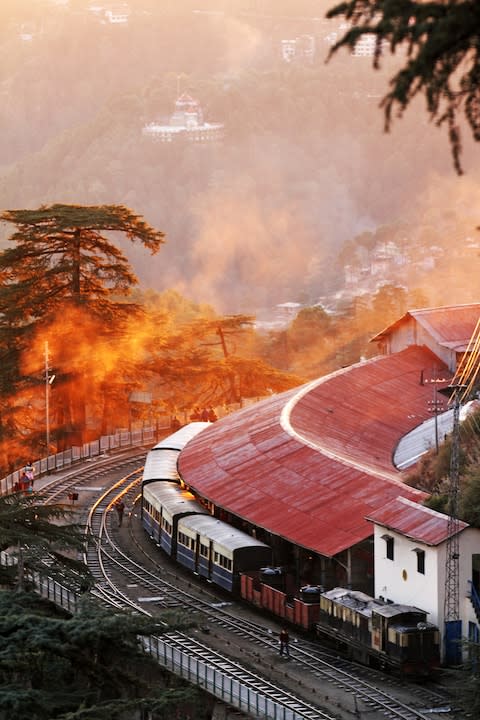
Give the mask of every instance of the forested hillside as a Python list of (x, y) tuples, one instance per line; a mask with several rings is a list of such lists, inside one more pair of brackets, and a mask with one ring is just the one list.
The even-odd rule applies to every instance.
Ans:
[[(325, 39), (336, 26), (324, 20), (327, 2), (209, 2), (200, 13), (195, 2), (131, 2), (128, 23), (120, 27), (101, 21), (83, 0), (59, 7), (46, 0), (34, 2), (2, 2), (0, 38), (0, 208), (10, 209), (59, 202), (93, 205), (116, 203), (132, 207), (166, 232), (167, 244), (159, 257), (147, 264), (136, 250), (124, 247), (144, 285), (160, 291), (172, 287), (198, 301), (211, 302), (220, 312), (252, 312), (291, 299), (312, 302), (342, 286), (344, 261), (334, 264), (339, 250), (366, 230), (374, 232), (384, 224), (395, 227), (407, 220), (414, 227), (427, 221), (439, 235), (434, 241), (448, 243), (452, 233), (444, 215), (450, 210), (456, 223), (475, 194), (477, 172), (472, 154), (463, 179), (455, 178), (443, 134), (429, 125), (423, 113), (411, 114), (389, 135), (384, 135), (378, 105), (387, 73), (371, 71), (371, 58), (343, 55), (325, 64), (329, 46)], [(142, 127), (149, 121), (168, 121), (179, 92), (189, 92), (201, 103), (206, 120), (225, 124), (224, 142), (200, 145), (154, 143), (142, 135)], [(315, 37), (314, 62), (284, 62), (280, 51), (282, 39), (304, 34)], [(470, 283), (468, 276), (454, 290), (443, 282), (434, 302), (462, 301)]]

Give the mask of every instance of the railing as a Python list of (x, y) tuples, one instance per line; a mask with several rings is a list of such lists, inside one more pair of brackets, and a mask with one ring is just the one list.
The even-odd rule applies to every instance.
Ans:
[[(112, 451), (118, 451), (125, 448), (150, 445), (154, 442), (159, 432), (163, 432), (170, 427), (170, 418), (166, 417), (160, 420), (155, 427), (143, 427), (139, 429), (130, 431), (122, 430), (110, 435), (103, 436), (96, 440), (86, 443), (81, 446), (75, 446), (64, 451), (50, 455), (32, 463), (35, 477), (40, 477), (70, 467), (75, 464), (100, 456)], [(0, 495), (11, 493), (18, 485), (24, 469), (13, 472), (0, 480)]]
[[(237, 679), (231, 677), (205, 662), (192, 657), (180, 649), (170, 646), (168, 641), (156, 636), (142, 638), (144, 649), (156, 659), (159, 664), (176, 675), (201, 688), (219, 700), (243, 712), (252, 714), (257, 718), (267, 720), (305, 720), (305, 715), (267, 697), (260, 692), (244, 685)], [(28, 573), (28, 578), (38, 594), (73, 614), (77, 611), (78, 597), (76, 593), (66, 588), (51, 578), (38, 572)], [(5, 552), (0, 551), (0, 565), (9, 566), (17, 563), (17, 559)]]
[(259, 691), (245, 685), (238, 679), (232, 677), (211, 666), (206, 662), (190, 656), (179, 648), (173, 647), (159, 637), (151, 636), (143, 639), (144, 648), (156, 659), (158, 663), (178, 676), (201, 688), (222, 702), (241, 711), (252, 715), (256, 718), (264, 718), (270, 720), (305, 720), (305, 715), (266, 696)]
[[(32, 462), (35, 477), (40, 477), (69, 467), (76, 463), (100, 456), (108, 452), (130, 447), (141, 446), (151, 444), (158, 435), (171, 427), (171, 415), (162, 415), (157, 418), (155, 426), (143, 427), (139, 429), (125, 430), (119, 430), (112, 434), (103, 436), (96, 440), (66, 450)], [(239, 403), (214, 408), (219, 419), (241, 408), (255, 404), (265, 398), (259, 397), (244, 399)], [(0, 480), (0, 496), (11, 492), (17, 487), (23, 472), (23, 468), (13, 472)], [(180, 414), (180, 421), (186, 425), (190, 420), (190, 411), (184, 411)]]

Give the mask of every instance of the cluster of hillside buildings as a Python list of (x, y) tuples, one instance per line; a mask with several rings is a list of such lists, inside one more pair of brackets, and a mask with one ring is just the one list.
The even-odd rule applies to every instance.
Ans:
[[(319, 18), (312, 18), (314, 33), (301, 34), (295, 37), (281, 39), (278, 50), (282, 60), (289, 63), (294, 61), (313, 62), (316, 52), (316, 45), (319, 39), (330, 45), (334, 44), (348, 28), (348, 24), (341, 22), (336, 29), (331, 30), (333, 21), (318, 23)], [(100, 22), (119, 26), (128, 24), (133, 11), (128, 2), (107, 2), (103, 3), (99, 0), (85, 1), (86, 10), (97, 17)], [(371, 33), (360, 38), (352, 52), (354, 57), (370, 57), (374, 55), (376, 43), (376, 36)], [(68, 8), (70, 0), (42, 0), (53, 6)], [(22, 31), (20, 35), (23, 40), (32, 40), (34, 34), (28, 31)]]

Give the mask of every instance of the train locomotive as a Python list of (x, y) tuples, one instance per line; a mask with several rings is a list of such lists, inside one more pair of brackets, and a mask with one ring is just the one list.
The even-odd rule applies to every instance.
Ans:
[(364, 663), (387, 669), (394, 669), (407, 676), (428, 677), (439, 667), (440, 661), (439, 630), (435, 625), (427, 621), (425, 612), (415, 607), (388, 602), (368, 596), (364, 593), (343, 588), (335, 588), (320, 595), (320, 607), (319, 620), (316, 626), (317, 634), (334, 640), (336, 646), (343, 650), (352, 658)]
[(152, 448), (147, 455), (142, 480), (142, 524), (149, 536), (170, 558), (197, 575), (293, 626), (333, 642), (335, 647), (354, 660), (384, 669), (393, 669), (406, 676), (421, 678), (432, 675), (440, 664), (439, 632), (437, 627), (427, 621), (425, 612), (415, 607), (396, 604), (371, 597), (359, 591), (337, 588), (325, 591), (321, 586), (305, 586), (296, 591), (286, 587), (286, 574), (283, 568), (272, 567), (273, 554), (269, 546), (244, 532), (216, 518), (182, 483), (177, 470), (178, 456), (187, 442), (210, 423), (194, 422), (184, 427)]

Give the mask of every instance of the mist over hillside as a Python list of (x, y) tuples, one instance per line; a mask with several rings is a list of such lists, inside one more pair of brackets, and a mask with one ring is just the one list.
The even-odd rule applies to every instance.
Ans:
[[(322, 19), (328, 3), (299, 3), (295, 14), (292, 2), (256, 3), (257, 12), (249, 11), (249, 3), (210, 2), (202, 13), (188, 1), (174, 3), (130, 2), (128, 21), (117, 26), (91, 10), (89, 3), (78, 0), (59, 6), (48, 1), (20, 2), (3, 5), (0, 40), (0, 207), (7, 209), (54, 203), (126, 204), (167, 235), (167, 243), (156, 257), (146, 261), (141, 252), (124, 245), (142, 284), (160, 291), (172, 287), (200, 302), (210, 302), (221, 312), (249, 312), (289, 300), (312, 302), (342, 286), (344, 261), (336, 263), (339, 250), (363, 232), (398, 224), (427, 225), (439, 234), (428, 241), (449, 245), (451, 228), (471, 212), (471, 233), (480, 219), (473, 213), (479, 185), (478, 150), (466, 141), (464, 178), (455, 176), (445, 132), (430, 126), (422, 101), (415, 104), (387, 136), (383, 131), (383, 117), (378, 105), (395, 59), (386, 58), (382, 72), (373, 72), (370, 58), (341, 55), (325, 64), (329, 46), (325, 38), (338, 27)], [(210, 143), (155, 142), (141, 132), (146, 122), (168, 123), (179, 93), (190, 93), (200, 104), (206, 121), (224, 124), (224, 140)], [(307, 34), (316, 40), (313, 60), (283, 60), (282, 41)], [(435, 303), (463, 302), (471, 282), (467, 275), (436, 288)]]

